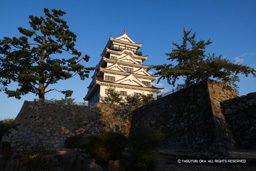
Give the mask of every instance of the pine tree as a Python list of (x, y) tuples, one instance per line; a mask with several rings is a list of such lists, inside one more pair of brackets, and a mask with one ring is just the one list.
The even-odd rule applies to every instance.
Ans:
[(120, 104), (122, 102), (122, 98), (120, 93), (113, 88), (111, 88), (107, 89), (107, 91), (106, 96), (100, 97), (103, 103), (118, 104)]
[(166, 64), (154, 66), (157, 72), (156, 71), (155, 75), (160, 75), (158, 82), (162, 79), (167, 79), (168, 84), (175, 86), (176, 81), (181, 77), (185, 78), (185, 88), (195, 83), (210, 79), (216, 79), (220, 81), (227, 82), (231, 84), (237, 89), (235, 82), (239, 81), (238, 74), (243, 74), (247, 77), (250, 73), (251, 74), (256, 77), (256, 70), (250, 67), (239, 64), (235, 64), (227, 59), (222, 58), (222, 56), (215, 56), (215, 54), (209, 55), (205, 55), (205, 48), (212, 43), (210, 40), (206, 41), (202, 40), (198, 41), (197, 42), (195, 38), (196, 36), (195, 32), (191, 37), (190, 35), (191, 31), (184, 30), (184, 35), (182, 44), (178, 45), (177, 43), (172, 43), (176, 48), (172, 50), (172, 52), (167, 54), (169, 60), (177, 62), (177, 65), (170, 64)]
[[(30, 92), (38, 95), (40, 101), (44, 101), (45, 97), (45, 94), (56, 89), (47, 89), (50, 84), (55, 84), (60, 80), (66, 80), (78, 74), (83, 81), (88, 76), (88, 72), (94, 68), (89, 67), (85, 67), (79, 63), (83, 60), (88, 62), (89, 58), (88, 54), (82, 57), (82, 53), (75, 48), (76, 36), (72, 31), (70, 31), (66, 21), (64, 21), (61, 17), (67, 13), (65, 11), (52, 9), (51, 11), (45, 8), (44, 11), (45, 17), (41, 16), (39, 17), (30, 15), (30, 29), (20, 28), (19, 26), (18, 31), (24, 35), (18, 38), (14, 37), (13, 38), (5, 37), (0, 41), (0, 86), (1, 84), (0, 90), (3, 90), (10, 97), (15, 97), (20, 99), (22, 95), (26, 94)], [(18, 88), (15, 90), (9, 90), (8, 85), (12, 82), (18, 82)], [(72, 94), (72, 90), (61, 91), (64, 95), (69, 96)], [(61, 55), (64, 51), (68, 56)]]

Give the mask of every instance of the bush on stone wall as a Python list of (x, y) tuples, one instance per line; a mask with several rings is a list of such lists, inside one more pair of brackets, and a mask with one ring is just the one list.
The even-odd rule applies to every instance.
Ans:
[(161, 145), (163, 138), (163, 134), (154, 130), (150, 129), (143, 128), (139, 128), (137, 129), (132, 131), (129, 136), (128, 141), (129, 139), (129, 150), (131, 154), (130, 158), (128, 160), (129, 163), (128, 168), (130, 170), (138, 170), (147, 171), (154, 170), (156, 165), (156, 163), (152, 156), (153, 150), (155, 148)]
[(114, 160), (121, 159), (122, 155), (122, 153), (124, 150), (126, 146), (127, 142), (127, 140), (125, 136), (119, 133), (110, 132), (106, 132), (106, 133), (99, 134), (95, 136), (91, 140), (86, 147), (86, 151), (91, 155), (95, 157), (96, 161), (100, 162), (104, 162), (110, 160)]
[(85, 148), (87, 144), (91, 141), (92, 137), (92, 136), (83, 137), (81, 136), (74, 136), (67, 138), (65, 141), (65, 146), (68, 148)]
[(69, 137), (65, 142), (66, 147), (69, 148), (84, 148), (88, 154), (92, 155), (96, 160), (98, 162), (105, 162), (109, 160), (114, 160), (121, 159), (122, 155), (122, 153), (127, 145), (127, 138), (123, 135), (119, 133), (109, 132), (105, 132), (107, 133), (102, 133), (95, 136), (79, 137), (80, 136)]
[(163, 138), (163, 134), (152, 129), (143, 128), (139, 128), (131, 132), (128, 139), (129, 139), (130, 148), (137, 151), (150, 151), (155, 148), (159, 146), (161, 143)]

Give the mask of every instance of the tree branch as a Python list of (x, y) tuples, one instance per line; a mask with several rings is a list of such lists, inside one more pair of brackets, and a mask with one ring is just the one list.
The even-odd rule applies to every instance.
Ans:
[(75, 74), (70, 77), (71, 78), (72, 78), (79, 73), (77, 71)]
[(42, 46), (40, 44), (34, 43), (29, 43), (29, 45), (33, 45)]
[(55, 89), (50, 89), (47, 91), (44, 92), (46, 93), (56, 90), (54, 91), (60, 92), (61, 92), (61, 91), (54, 88)]

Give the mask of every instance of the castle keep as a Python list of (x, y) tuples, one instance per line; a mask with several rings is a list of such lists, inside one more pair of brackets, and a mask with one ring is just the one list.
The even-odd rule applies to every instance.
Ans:
[(157, 94), (165, 89), (161, 88), (157, 88), (152, 85), (152, 81), (156, 80), (158, 77), (150, 75), (152, 74), (147, 73), (151, 66), (143, 65), (143, 63), (149, 56), (142, 56), (142, 53), (137, 50), (143, 45), (136, 43), (126, 34), (126, 30), (121, 36), (114, 38), (110, 36), (109, 40), (101, 55), (101, 59), (95, 70), (92, 81), (89, 86), (87, 95), (84, 99), (89, 101), (89, 105), (96, 103), (101, 101), (100, 97), (105, 97), (109, 88), (113, 88), (117, 91), (124, 97), (128, 95), (133, 95), (142, 94), (147, 95), (152, 94), (155, 99)]

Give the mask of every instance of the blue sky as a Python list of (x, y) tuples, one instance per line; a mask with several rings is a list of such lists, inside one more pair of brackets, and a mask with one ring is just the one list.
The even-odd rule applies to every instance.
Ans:
[[(38, 1), (26, 0), (22, 1), (18, 0), (2, 1), (0, 8), (0, 19), (1, 23), (0, 32), (0, 40), (5, 36), (11, 37), (16, 36), (21, 36), (16, 28), (20, 27), (29, 28), (29, 15), (42, 16), (44, 8), (55, 9), (60, 9), (67, 12), (64, 17), (73, 32), (77, 35), (77, 41), (76, 46), (83, 54), (87, 54), (91, 57), (89, 62), (83, 64), (87, 66), (94, 66), (99, 62), (101, 54), (110, 36), (116, 37), (122, 34), (126, 29), (128, 34), (136, 43), (143, 43), (141, 50), (144, 55), (149, 55), (149, 59), (145, 61), (145, 65), (151, 65), (168, 63), (166, 53), (171, 52), (173, 47), (172, 42), (181, 43), (184, 28), (188, 30), (191, 29), (197, 33), (197, 39), (210, 40), (214, 42), (205, 50), (209, 53), (213, 53), (238, 62), (256, 69), (256, 12), (255, 8), (256, 4), (256, 0), (192, 0), (132, 0), (128, 1), (116, 0), (68, 0), (51, 0)], [(36, 97), (32, 94), (25, 95), (20, 100), (13, 98), (9, 98), (2, 92), (0, 92), (0, 119), (9, 118), (15, 118), (22, 106), (24, 100), (32, 100)], [(55, 85), (58, 89), (63, 90), (71, 89), (74, 90), (73, 97), (75, 101), (82, 102), (87, 92), (87, 87), (91, 80), (90, 78), (83, 81), (79, 80), (79, 77), (75, 77), (70, 80), (62, 81)], [(256, 90), (256, 78), (241, 76), (239, 85), (240, 96)], [(61, 99), (64, 95), (54, 92), (45, 95), (47, 99)], [(167, 91), (173, 88), (164, 81), (161, 81), (159, 86), (163, 86)], [(15, 84), (11, 85), (15, 89)]]

